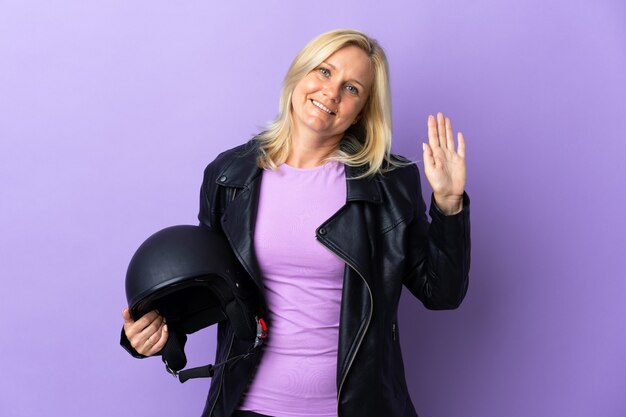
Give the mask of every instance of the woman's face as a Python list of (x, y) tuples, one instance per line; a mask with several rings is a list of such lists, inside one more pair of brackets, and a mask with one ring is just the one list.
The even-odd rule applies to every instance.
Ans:
[(333, 139), (340, 140), (346, 130), (356, 121), (368, 98), (373, 78), (373, 71), (370, 59), (363, 50), (355, 46), (347, 46), (335, 52), (298, 82), (293, 92), (292, 99), (292, 112), (295, 130), (299, 134), (308, 134), (312, 133), (322, 139)]

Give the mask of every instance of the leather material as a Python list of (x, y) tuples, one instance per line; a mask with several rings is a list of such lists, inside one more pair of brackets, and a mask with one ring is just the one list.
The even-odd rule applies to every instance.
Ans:
[[(432, 200), (430, 212), (432, 224), (427, 221), (425, 204), (422, 198), (418, 170), (414, 164), (368, 179), (349, 179), (359, 172), (359, 168), (346, 166), (347, 188), (347, 204), (317, 228), (316, 238), (346, 262), (341, 308), (337, 367), (338, 415), (342, 417), (365, 416), (388, 416), (409, 417), (417, 415), (408, 394), (400, 348), (397, 309), (403, 284), (429, 309), (453, 309), (459, 306), (467, 291), (470, 254), (469, 198), (465, 193), (463, 211), (453, 216), (443, 216)], [(201, 190), (199, 220), (206, 227), (223, 232), (240, 261), (256, 284), (264, 315), (265, 309), (262, 278), (254, 251), (253, 236), (261, 175), (261, 170), (256, 166), (257, 142), (252, 141), (222, 153), (206, 168)], [(217, 372), (212, 381), (203, 417), (230, 417), (238, 404), (262, 354), (262, 350)], [(228, 323), (219, 323), (216, 362), (241, 354), (248, 346), (233, 338)], [(272, 323), (268, 322), (270, 337)]]
[[(470, 256), (469, 198), (465, 193), (463, 210), (456, 215), (445, 216), (437, 208), (433, 200), (430, 207), (431, 225), (426, 216), (426, 207), (422, 198), (418, 170), (413, 164), (370, 179), (351, 180), (362, 171), (357, 167), (346, 166), (347, 188), (347, 204), (316, 229), (316, 238), (346, 262), (341, 305), (337, 367), (338, 417), (366, 416), (417, 417), (406, 387), (397, 320), (398, 301), (404, 284), (428, 309), (453, 309), (459, 306), (467, 291)], [(256, 165), (257, 150), (256, 141), (252, 141), (222, 153), (205, 169), (200, 198), (199, 224), (224, 234), (237, 257), (252, 279), (255, 293), (248, 295), (260, 304), (260, 314), (267, 318), (261, 273), (254, 251), (253, 236), (261, 175), (261, 171)], [(202, 416), (230, 417), (239, 403), (262, 355), (262, 349), (255, 349), (252, 353), (216, 369)], [(236, 338), (228, 321), (218, 323), (218, 339), (215, 364), (248, 352), (249, 343)], [(142, 357), (133, 350), (122, 330), (121, 343), (133, 356)], [(268, 321), (270, 337), (272, 324)]]

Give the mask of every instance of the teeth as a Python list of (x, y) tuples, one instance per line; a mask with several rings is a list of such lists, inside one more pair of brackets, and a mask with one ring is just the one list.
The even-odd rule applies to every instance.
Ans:
[(331, 110), (322, 104), (314, 100), (311, 100), (313, 104), (317, 107), (321, 109), (329, 114), (334, 114)]

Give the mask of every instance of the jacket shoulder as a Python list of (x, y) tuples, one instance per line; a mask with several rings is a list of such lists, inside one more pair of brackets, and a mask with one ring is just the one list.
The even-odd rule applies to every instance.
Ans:
[(401, 155), (395, 154), (391, 154), (389, 158), (391, 162), (387, 164), (388, 168), (384, 173), (380, 175), (381, 180), (386, 183), (395, 191), (403, 193), (408, 189), (414, 192), (417, 189), (421, 186), (420, 175), (416, 162), (409, 159)]
[(394, 219), (394, 225), (401, 219), (410, 219), (414, 217), (416, 213), (425, 211), (425, 207), (421, 189), (420, 174), (416, 163), (402, 156), (393, 154), (389, 157), (393, 164), (385, 173), (377, 174), (378, 180), (378, 184), (381, 190), (386, 209), (390, 211), (389, 216)]
[(213, 173), (216, 175), (223, 171), (237, 159), (255, 153), (258, 147), (255, 139), (252, 139), (247, 142), (226, 150), (217, 155), (218, 156), (205, 167), (205, 178), (208, 174)]
[[(238, 172), (253, 172), (257, 169), (255, 168), (256, 154), (256, 144), (253, 139), (244, 144), (235, 147), (222, 152), (211, 162), (205, 167), (200, 193), (200, 207), (198, 217), (201, 224), (211, 229), (220, 230), (220, 217), (225, 207), (226, 201), (222, 194), (227, 188), (219, 186), (227, 186), (236, 187), (240, 184), (244, 184), (248, 176), (243, 175), (244, 180), (240, 181), (242, 176)], [(231, 181), (231, 176), (235, 181)]]

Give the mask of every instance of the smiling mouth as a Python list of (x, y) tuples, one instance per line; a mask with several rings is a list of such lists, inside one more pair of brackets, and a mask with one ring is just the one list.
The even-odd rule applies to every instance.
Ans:
[(312, 104), (328, 114), (332, 115), (336, 115), (336, 113), (331, 110), (327, 107), (315, 100), (312, 99), (310, 100)]

